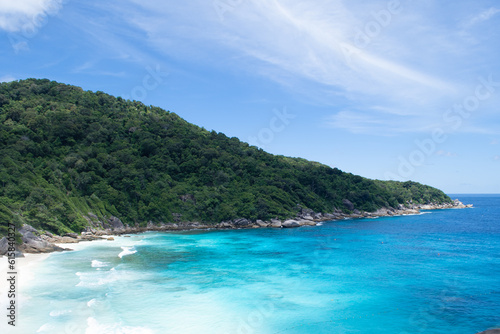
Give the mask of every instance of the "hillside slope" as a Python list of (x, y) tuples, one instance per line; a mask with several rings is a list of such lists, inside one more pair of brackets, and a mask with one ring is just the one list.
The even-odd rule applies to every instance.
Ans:
[(40, 229), (58, 233), (79, 232), (89, 225), (89, 219), (102, 219), (117, 216), (126, 224), (143, 226), (149, 222), (201, 221), (205, 223), (214, 223), (240, 217), (253, 220), (292, 217), (303, 207), (319, 212), (332, 212), (336, 209), (349, 212), (354, 209), (373, 211), (381, 207), (396, 207), (400, 204), (415, 203), (448, 203), (452, 200), (439, 190), (413, 182), (375, 181), (302, 159), (272, 155), (237, 139), (190, 124), (173, 113), (134, 101), (128, 101), (100, 92), (84, 91), (80, 88), (47, 80), (30, 79), (0, 84), (0, 236), (6, 233), (7, 222), (26, 223)]

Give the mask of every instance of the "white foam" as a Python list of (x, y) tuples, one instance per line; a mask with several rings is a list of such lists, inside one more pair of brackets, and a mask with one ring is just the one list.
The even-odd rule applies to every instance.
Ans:
[(96, 299), (91, 299), (91, 300), (87, 302), (87, 306), (90, 307), (91, 307), (96, 303)]
[(43, 325), (35, 332), (38, 333), (52, 333), (54, 328), (54, 326), (48, 323), (47, 323)]
[(104, 271), (106, 272), (101, 272), (75, 273), (80, 277), (80, 282), (75, 286), (81, 287), (94, 288), (99, 286), (117, 281), (120, 278), (119, 275), (116, 271)]
[(109, 266), (109, 263), (98, 261), (100, 260), (92, 260), (91, 265), (94, 268), (100, 268)]
[(117, 256), (120, 258), (121, 258), (125, 256), (133, 254), (137, 252), (138, 251), (133, 248), (135, 247), (121, 247), (123, 251)]
[(67, 314), (72, 312), (72, 310), (56, 310), (52, 311), (48, 314), (52, 317), (56, 317)]

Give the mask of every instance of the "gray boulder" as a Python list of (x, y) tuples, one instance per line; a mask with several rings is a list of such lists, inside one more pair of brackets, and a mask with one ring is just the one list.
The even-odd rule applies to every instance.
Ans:
[(316, 226), (317, 224), (317, 223), (311, 220), (301, 220), (297, 222), (302, 226)]
[(108, 219), (108, 223), (111, 225), (111, 229), (114, 230), (119, 230), (124, 229), (124, 225), (119, 218), (112, 216)]
[[(4, 237), (0, 239), (0, 256), (4, 256), (3, 255), (7, 256), (9, 246), (9, 242), (7, 238), (5, 237)], [(15, 248), (14, 255), (16, 258), (20, 257), (24, 257), (23, 253), (18, 250), (18, 246), (16, 244)]]
[(233, 222), (234, 226), (237, 227), (241, 228), (242, 227), (247, 227), (252, 225), (250, 221), (246, 219), (242, 218), (238, 218), (240, 219), (235, 219)]
[(7, 238), (5, 237), (4, 237), (0, 239), (0, 255), (5, 255), (8, 251), (8, 247), (9, 247)]
[(314, 216), (314, 218), (318, 220), (323, 218), (323, 214), (321, 213), (316, 213)]
[(337, 213), (337, 215), (329, 213), (325, 214), (322, 216), (326, 219), (332, 219), (332, 220), (336, 218), (338, 215)]
[(20, 230), (19, 228), (19, 233), (23, 235), (24, 235), (29, 232), (33, 234), (34, 235), (39, 235), (39, 231), (34, 228), (30, 225), (26, 224), (24, 224)]
[(287, 228), (294, 228), (299, 227), (301, 226), (299, 222), (295, 220), (286, 220), (286, 221), (282, 223), (282, 227)]
[(281, 228), (282, 226), (282, 224), (280, 220), (276, 219), (271, 219), (271, 227), (274, 228)]
[(256, 226), (257, 225), (260, 227), (267, 227), (268, 225), (269, 224), (261, 220), (257, 220), (256, 222)]

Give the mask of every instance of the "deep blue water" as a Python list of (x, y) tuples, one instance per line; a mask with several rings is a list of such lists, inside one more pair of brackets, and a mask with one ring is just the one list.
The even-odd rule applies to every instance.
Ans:
[(79, 251), (54, 254), (33, 268), (36, 277), (21, 292), (30, 298), (22, 301), (19, 333), (237, 333), (287, 334), (322, 333), (475, 333), (493, 327), (500, 327), (500, 196), (454, 195), (465, 203), (473, 203), (475, 208), (459, 210), (437, 210), (412, 216), (325, 222), (322, 226), (280, 230), (272, 229), (170, 233), (149, 233), (78, 245)]

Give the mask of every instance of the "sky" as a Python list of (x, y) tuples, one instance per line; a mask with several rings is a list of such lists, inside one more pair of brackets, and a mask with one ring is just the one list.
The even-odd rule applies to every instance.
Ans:
[(188, 1), (158, 0), (0, 0), (0, 82), (31, 78), (45, 78), (79, 86), (86, 90), (101, 91), (172, 111), (192, 123), (242, 140), (274, 154), (305, 158), (372, 179), (412, 180), (439, 188), (448, 193), (500, 193), (500, 2), (492, 0), (388, 0), (192, 0)]

